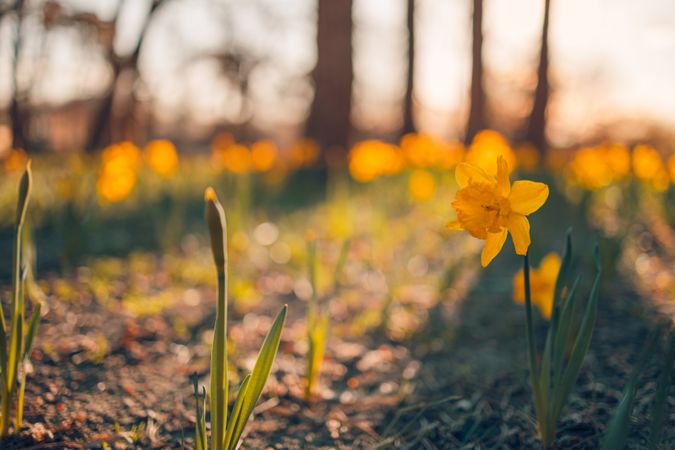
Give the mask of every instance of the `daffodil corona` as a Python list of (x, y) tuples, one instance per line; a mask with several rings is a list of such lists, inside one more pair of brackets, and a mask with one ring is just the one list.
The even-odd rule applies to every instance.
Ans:
[(547, 184), (519, 179), (511, 185), (509, 178), (509, 168), (505, 159), (501, 156), (497, 160), (497, 174), (495, 178), (480, 167), (467, 163), (460, 163), (456, 170), (456, 180), (460, 188), (452, 204), (457, 214), (457, 220), (449, 222), (448, 228), (455, 230), (465, 229), (474, 237), (486, 241), (481, 256), (481, 264), (485, 268), (500, 251), (509, 232), (511, 235), (516, 253), (520, 255), (526, 254), (530, 244), (530, 225), (526, 216), (538, 210), (548, 198), (549, 190)]

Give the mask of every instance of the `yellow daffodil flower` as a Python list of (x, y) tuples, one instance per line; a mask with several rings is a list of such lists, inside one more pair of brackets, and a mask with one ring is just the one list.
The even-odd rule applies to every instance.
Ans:
[(436, 181), (433, 175), (428, 171), (421, 169), (417, 169), (412, 171), (409, 178), (408, 187), (411, 197), (418, 202), (424, 202), (430, 200), (434, 194), (436, 186)]
[(156, 173), (162, 177), (169, 177), (176, 172), (179, 163), (178, 154), (174, 145), (170, 140), (162, 139), (150, 141), (144, 150), (144, 157), (149, 167)]
[[(561, 264), (561, 259), (555, 252), (551, 252), (543, 258), (538, 269), (530, 268), (530, 282), (532, 303), (538, 308), (541, 314), (546, 320), (550, 320), (552, 314), (555, 286)], [(513, 297), (514, 301), (520, 304), (524, 304), (525, 300), (524, 279), (523, 269), (520, 269), (515, 275), (513, 281)]]
[(464, 229), (475, 237), (486, 241), (481, 256), (481, 264), (485, 268), (501, 250), (509, 232), (513, 240), (516, 254), (525, 255), (530, 244), (530, 225), (526, 216), (538, 210), (548, 198), (549, 190), (547, 184), (519, 179), (511, 185), (509, 178), (509, 169), (506, 160), (500, 156), (497, 160), (497, 177), (490, 175), (482, 168), (466, 163), (459, 164), (456, 170), (456, 180), (460, 188), (452, 204), (457, 214), (457, 220), (450, 222), (447, 228), (455, 230)]
[(375, 139), (358, 142), (351, 150), (349, 156), (349, 170), (352, 177), (356, 180), (362, 182), (369, 182), (374, 180), (383, 175), (393, 175), (401, 171), (404, 165), (404, 160), (400, 150), (398, 147)]
[(632, 157), (634, 175), (642, 181), (651, 185), (653, 189), (659, 192), (667, 191), (669, 183), (667, 170), (659, 152), (654, 148), (647, 145), (637, 145), (634, 149)]
[(473, 139), (466, 156), (466, 162), (480, 167), (491, 176), (496, 176), (498, 168), (496, 162), (499, 157), (503, 157), (507, 163), (509, 171), (514, 170), (517, 162), (515, 154), (509, 145), (508, 141), (497, 131), (486, 129), (477, 133)]

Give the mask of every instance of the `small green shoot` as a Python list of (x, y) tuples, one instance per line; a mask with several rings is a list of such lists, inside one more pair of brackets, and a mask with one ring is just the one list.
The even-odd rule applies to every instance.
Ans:
[(12, 281), (12, 292), (10, 325), (8, 330), (4, 312), (0, 306), (0, 436), (7, 436), (11, 421), (12, 406), (14, 409), (14, 431), (19, 430), (22, 425), (26, 376), (26, 366), (39, 323), (41, 306), (39, 302), (35, 304), (31, 315), (27, 320), (25, 298), (26, 290), (26, 279), (29, 268), (28, 259), (24, 251), (24, 229), (26, 212), (30, 196), (32, 181), (30, 160), (20, 181), (15, 226)]
[(309, 402), (315, 394), (316, 387), (318, 383), (327, 344), (330, 319), (327, 302), (329, 298), (337, 293), (339, 287), (339, 283), (346, 260), (349, 247), (349, 239), (343, 242), (333, 274), (332, 285), (327, 295), (323, 296), (321, 301), (318, 293), (317, 272), (317, 247), (316, 238), (310, 231), (307, 236), (308, 270), (309, 279), (312, 290), (312, 294), (308, 304), (307, 313), (307, 331), (308, 347), (306, 377), (305, 398)]
[[(227, 288), (228, 284), (227, 261), (227, 231), (224, 211), (213, 189), (209, 188), (205, 191), (206, 211), (206, 220), (209, 231), (213, 256), (217, 272), (217, 302), (216, 319), (211, 356), (210, 423), (211, 427), (210, 446), (211, 450), (234, 450), (237, 446), (245, 426), (253, 411), (270, 373), (279, 345), (281, 334), (287, 311), (286, 305), (281, 309), (265, 339), (259, 352), (253, 371), (244, 378), (228, 418), (228, 374), (227, 351)], [(193, 380), (196, 408), (196, 450), (209, 450), (206, 425), (206, 393), (204, 388), (200, 395), (197, 380)]]

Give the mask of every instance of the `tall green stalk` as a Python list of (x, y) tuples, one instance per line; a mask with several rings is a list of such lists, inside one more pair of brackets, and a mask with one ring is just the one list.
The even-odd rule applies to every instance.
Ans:
[(19, 187), (15, 227), (13, 254), (11, 314), (9, 331), (2, 307), (0, 309), (0, 436), (7, 435), (11, 421), (11, 414), (16, 395), (16, 401), (14, 427), (16, 431), (21, 427), (23, 415), (23, 398), (25, 390), (25, 373), (24, 366), (29, 356), (33, 340), (36, 333), (40, 315), (40, 304), (36, 305), (30, 318), (26, 322), (25, 313), (25, 278), (27, 271), (27, 264), (23, 252), (23, 233), (27, 208), (30, 196), (32, 178), (30, 160), (20, 181)]
[(524, 281), (525, 295), (526, 323), (526, 328), (528, 347), (528, 354), (530, 370), (530, 381), (535, 401), (535, 410), (538, 420), (540, 433), (545, 446), (547, 447), (550, 439), (546, 420), (542, 420), (542, 414), (543, 410), (541, 390), (538, 382), (539, 374), (539, 370), (537, 362), (536, 347), (533, 325), (533, 319), (531, 295), (530, 278), (529, 250), (523, 258)]
[[(252, 372), (244, 378), (231, 411), (228, 416), (228, 375), (227, 340), (227, 288), (228, 284), (227, 261), (227, 231), (224, 211), (213, 189), (208, 187), (205, 194), (206, 208), (206, 219), (209, 231), (211, 246), (217, 273), (217, 299), (216, 320), (211, 354), (210, 419), (211, 426), (210, 449), (215, 450), (234, 450), (239, 442), (245, 426), (261, 394), (272, 367), (279, 345), (281, 333), (286, 316), (287, 306), (283, 307), (277, 316), (262, 345)], [(197, 417), (196, 432), (196, 450), (208, 450), (207, 442), (205, 401), (201, 400), (198, 383), (194, 382)]]
[(216, 321), (213, 339), (211, 359), (211, 448), (220, 450), (224, 445), (227, 416), (228, 393), (227, 376), (228, 368), (226, 335), (227, 331), (227, 263), (226, 240), (227, 232), (225, 215), (214, 191), (211, 189), (206, 191), (206, 219), (211, 239), (211, 246), (217, 273), (217, 298)]

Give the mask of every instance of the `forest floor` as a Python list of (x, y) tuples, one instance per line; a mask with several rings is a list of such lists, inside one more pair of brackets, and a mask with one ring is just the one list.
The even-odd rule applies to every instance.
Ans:
[[(478, 280), (470, 269), (442, 303), (432, 305), (425, 324), (404, 338), (394, 339), (374, 327), (357, 338), (332, 336), (323, 370), (319, 396), (308, 403), (302, 390), (305, 358), (303, 302), (292, 295), (270, 297), (245, 316), (234, 312), (230, 318), (231, 354), (238, 376), (252, 366), (254, 356), (279, 306), (288, 301), (290, 310), (275, 369), (247, 430), (242, 448), (302, 449), (411, 448), (538, 448), (528, 382), (524, 335), (524, 309), (509, 300), (511, 259), (485, 271)], [(214, 319), (212, 289), (207, 287), (171, 292), (175, 298), (157, 314), (133, 314), (121, 303), (99, 301), (90, 272), (82, 271), (68, 279), (52, 278), (43, 284), (51, 299), (42, 323), (27, 386), (24, 428), (1, 444), (4, 449), (102, 448), (105, 442), (113, 448), (190, 448), (193, 443), (195, 413), (190, 375), (196, 371), (207, 382), (209, 331)], [(648, 333), (664, 318), (621, 280), (604, 283), (597, 326), (581, 375), (559, 424), (558, 449), (595, 449)], [(631, 430), (631, 448), (641, 448), (647, 435), (654, 381), (641, 384)], [(144, 278), (149, 290), (161, 291), (168, 282), (166, 273), (159, 269)], [(333, 329), (351, 325), (355, 317), (338, 308)], [(121, 295), (127, 285), (129, 273), (116, 280), (112, 287)], [(669, 397), (670, 425), (675, 425), (675, 392)], [(644, 380), (654, 380), (658, 365), (655, 361), (645, 372)], [(541, 344), (546, 324), (538, 320), (537, 337)], [(666, 442), (675, 443), (675, 426), (671, 426)]]

